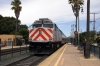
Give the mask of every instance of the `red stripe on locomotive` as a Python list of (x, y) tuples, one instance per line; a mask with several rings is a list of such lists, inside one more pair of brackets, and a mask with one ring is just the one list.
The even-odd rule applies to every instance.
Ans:
[[(32, 29), (28, 32), (30, 33), (35, 29)], [(28, 37), (31, 38), (32, 38), (32, 36)]]
[(42, 27), (41, 29), (48, 37), (48, 38), (52, 39), (52, 38)]
[(51, 29), (48, 29), (52, 34), (53, 32)]
[(32, 29), (28, 32), (30, 33), (35, 29)]
[(38, 29), (30, 36), (32, 37), (40, 30)]
[(38, 34), (34, 39), (34, 40), (38, 40), (36, 39), (41, 36), (44, 40), (48, 40), (41, 34)]

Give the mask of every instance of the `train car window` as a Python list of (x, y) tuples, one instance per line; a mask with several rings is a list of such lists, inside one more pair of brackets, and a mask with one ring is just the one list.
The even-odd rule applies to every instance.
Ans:
[(53, 28), (53, 24), (43, 24), (43, 27), (49, 28)]
[(42, 27), (42, 24), (33, 24), (33, 28)]

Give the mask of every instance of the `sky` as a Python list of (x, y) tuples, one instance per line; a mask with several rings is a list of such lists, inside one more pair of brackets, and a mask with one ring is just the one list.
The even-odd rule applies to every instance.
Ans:
[[(34, 21), (39, 19), (40, 18), (48, 18), (54, 22), (54, 24), (55, 22), (61, 31), (62, 29), (62, 31), (67, 37), (71, 35), (72, 35), (71, 25), (75, 25), (75, 16), (74, 16), (71, 6), (68, 2), (68, 0), (20, 0), (22, 4), (21, 3), (22, 9), (22, 11), (20, 13), (19, 20), (21, 20), (21, 24), (27, 24), (25, 25), (30, 26)], [(97, 31), (100, 31), (100, 6), (99, 8), (100, 4), (100, 0), (90, 0), (90, 13), (99, 13), (95, 15), (95, 20), (96, 18), (95, 26), (97, 27), (95, 27)], [(14, 11), (12, 10), (11, 9), (12, 6), (11, 3), (13, 0), (0, 0), (0, 15), (5, 16), (15, 17)], [(83, 11), (84, 11), (82, 14), (80, 10), (79, 17), (79, 26), (80, 32), (84, 32), (86, 31), (87, 15), (87, 0), (84, 0)], [(93, 14), (90, 14), (90, 21), (93, 21), (94, 19), (94, 18)], [(93, 26), (94, 22), (91, 22), (90, 25), (90, 30), (93, 30)], [(75, 26), (74, 27), (74, 32), (75, 30)]]

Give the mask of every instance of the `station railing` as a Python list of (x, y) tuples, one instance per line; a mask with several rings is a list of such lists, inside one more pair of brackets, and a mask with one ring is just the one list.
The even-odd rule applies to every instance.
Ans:
[(90, 50), (91, 54), (93, 54), (95, 56), (99, 57), (100, 60), (100, 46), (98, 46), (90, 45)]

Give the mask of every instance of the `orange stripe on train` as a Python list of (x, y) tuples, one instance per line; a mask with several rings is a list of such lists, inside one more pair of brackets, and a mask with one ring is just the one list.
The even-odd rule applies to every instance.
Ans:
[(48, 29), (52, 34), (53, 32), (51, 29)]
[[(32, 29), (28, 32), (30, 33), (35, 29)], [(32, 36), (28, 37), (31, 38), (32, 38)]]
[(28, 32), (30, 33), (35, 29), (32, 29)]
[(38, 29), (30, 36), (32, 37), (40, 30)]
[(42, 27), (41, 29), (48, 37), (48, 38), (52, 39), (52, 38)]
[(35, 38), (34, 40), (38, 40), (36, 39), (41, 36), (44, 40), (48, 40), (41, 34), (38, 34)]

